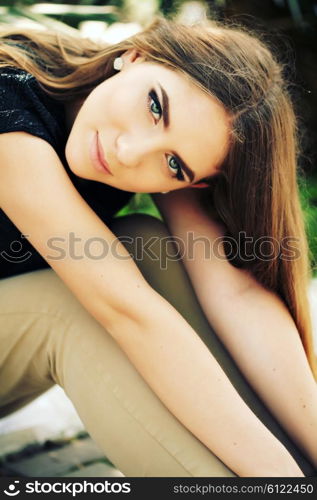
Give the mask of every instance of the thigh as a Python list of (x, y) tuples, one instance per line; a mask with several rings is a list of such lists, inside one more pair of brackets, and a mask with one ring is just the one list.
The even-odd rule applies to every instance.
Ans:
[(55, 384), (50, 372), (50, 368), (47, 362), (47, 349), (50, 332), (62, 330), (62, 320), (56, 314), (57, 308), (52, 305), (56, 299), (51, 300), (50, 285), (50, 276), (54, 273), (50, 270), (36, 271), (0, 280), (0, 341), (1, 345), (0, 354), (0, 418), (20, 408)]

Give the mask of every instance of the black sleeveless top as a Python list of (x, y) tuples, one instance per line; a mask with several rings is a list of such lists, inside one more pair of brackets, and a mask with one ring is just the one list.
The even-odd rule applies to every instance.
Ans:
[[(10, 67), (0, 69), (0, 133), (16, 131), (24, 131), (46, 140), (55, 150), (64, 166), (66, 171), (77, 190), (99, 217), (107, 224), (116, 212), (128, 202), (134, 193), (122, 191), (106, 185), (99, 182), (83, 179), (75, 175), (69, 168), (66, 161), (64, 152), (67, 139), (65, 113), (63, 104), (48, 96), (39, 86), (35, 77), (24, 71)], [(21, 233), (0, 208), (0, 279), (49, 266), (48, 264)]]

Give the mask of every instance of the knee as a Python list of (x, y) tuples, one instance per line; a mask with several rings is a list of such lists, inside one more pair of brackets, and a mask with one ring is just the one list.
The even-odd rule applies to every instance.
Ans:
[(173, 263), (180, 260), (182, 249), (174, 240), (167, 227), (161, 220), (152, 216), (144, 214), (135, 214), (115, 219), (111, 228), (114, 233), (126, 248), (146, 278), (150, 281), (150, 277), (156, 269), (161, 276), (163, 271), (171, 270)]
[(111, 229), (117, 237), (121, 237), (128, 236), (132, 237), (143, 236), (154, 236), (165, 237), (169, 235), (168, 229), (165, 224), (161, 220), (156, 217), (146, 214), (137, 213), (116, 218), (111, 222), (110, 227)]

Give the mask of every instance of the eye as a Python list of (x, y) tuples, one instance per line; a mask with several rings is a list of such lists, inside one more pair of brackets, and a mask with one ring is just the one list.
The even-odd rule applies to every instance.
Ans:
[[(156, 118), (157, 123), (160, 119), (162, 115), (162, 108), (156, 93), (154, 90), (151, 90), (148, 95), (148, 108), (151, 114)], [(158, 118), (157, 118), (153, 115), (159, 115)]]
[[(155, 117), (154, 114), (159, 116), (155, 119), (156, 123), (161, 119), (163, 113), (161, 105), (156, 92), (153, 88), (148, 95), (148, 108), (151, 114)], [(178, 163), (176, 157), (172, 155), (167, 155), (167, 163), (169, 170), (173, 173), (173, 177), (174, 177), (181, 181), (185, 180), (182, 169)]]
[(169, 169), (171, 170), (174, 175), (172, 176), (175, 177), (181, 181), (185, 180), (184, 176), (182, 172), (182, 169), (177, 162), (177, 159), (174, 157), (176, 156), (168, 155), (167, 156), (167, 161)]

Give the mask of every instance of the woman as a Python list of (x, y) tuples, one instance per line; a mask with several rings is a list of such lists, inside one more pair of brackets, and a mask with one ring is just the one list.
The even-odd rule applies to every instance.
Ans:
[[(110, 47), (54, 34), (3, 30), (0, 48), (3, 108), (0, 141), (1, 186), (0, 193), (6, 246), (2, 252), (1, 308), (3, 345), (3, 414), (7, 414), (58, 382), (74, 403), (89, 432), (123, 474), (145, 476), (293, 476), (314, 475), (317, 464), (317, 397), (313, 348), (306, 294), (308, 274), (307, 250), (296, 185), (295, 119), (280, 67), (266, 47), (255, 37), (240, 29), (211, 24), (189, 28), (159, 18), (143, 32)], [(133, 216), (112, 220), (112, 215), (135, 191), (152, 193), (166, 224), (148, 216)], [(234, 255), (232, 241), (237, 242), (239, 252)], [(272, 241), (277, 247), (268, 259)], [(54, 269), (30, 272), (48, 265)]]

